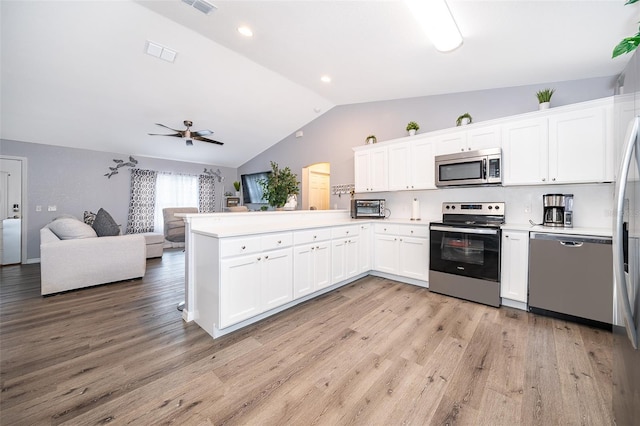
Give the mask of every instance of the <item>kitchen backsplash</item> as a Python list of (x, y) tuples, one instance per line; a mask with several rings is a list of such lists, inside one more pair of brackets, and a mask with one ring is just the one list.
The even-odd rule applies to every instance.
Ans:
[(426, 221), (431, 220), (439, 220), (441, 216), (441, 206), (443, 202), (466, 202), (497, 201), (506, 202), (506, 222), (513, 224), (526, 224), (531, 220), (538, 224), (542, 222), (542, 195), (551, 193), (574, 194), (574, 227), (610, 228), (612, 224), (613, 192), (613, 184), (581, 184), (577, 185), (557, 185), (506, 187), (479, 187), (451, 188), (432, 190), (390, 192), (371, 194), (358, 194), (356, 198), (385, 198), (393, 219), (410, 219), (412, 212), (412, 202), (415, 197), (419, 200), (421, 219)]

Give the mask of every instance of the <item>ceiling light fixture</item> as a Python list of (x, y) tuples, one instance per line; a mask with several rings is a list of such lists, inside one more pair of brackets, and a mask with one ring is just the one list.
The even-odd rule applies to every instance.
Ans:
[(253, 32), (252, 31), (249, 27), (245, 26), (242, 26), (237, 28), (238, 32), (242, 35), (246, 37), (251, 37), (253, 36)]
[(326, 83), (330, 83), (331, 81), (331, 77), (327, 75), (323, 75), (320, 79), (322, 82)]
[(462, 36), (447, 4), (445, 0), (405, 0), (405, 2), (417, 21), (420, 25), (427, 36), (437, 50), (443, 52), (447, 52), (455, 49), (461, 45), (463, 41)]

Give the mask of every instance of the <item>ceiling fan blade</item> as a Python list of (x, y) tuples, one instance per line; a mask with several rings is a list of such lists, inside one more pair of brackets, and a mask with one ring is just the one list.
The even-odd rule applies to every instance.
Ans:
[(223, 144), (225, 143), (214, 140), (199, 136), (194, 136), (193, 139), (201, 141), (206, 142), (212, 143), (220, 145), (225, 145)]
[(180, 132), (180, 130), (171, 128), (171, 127), (165, 125), (160, 123), (155, 123), (155, 124), (166, 128), (172, 130), (176, 132)]
[(179, 137), (183, 137), (183, 134), (179, 132), (178, 133), (172, 134), (158, 134), (148, 133), (148, 135), (153, 135), (166, 136)]
[(207, 129), (205, 130), (196, 131), (192, 132), (193, 135), (200, 136), (205, 136), (215, 133)]

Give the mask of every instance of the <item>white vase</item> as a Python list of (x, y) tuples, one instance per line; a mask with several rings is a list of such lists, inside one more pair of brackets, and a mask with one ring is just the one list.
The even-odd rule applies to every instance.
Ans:
[(295, 194), (290, 194), (287, 199), (286, 203), (283, 207), (284, 210), (295, 210), (297, 207), (297, 195)]
[(539, 110), (545, 110), (550, 108), (550, 102), (543, 102), (539, 104)]
[(416, 129), (410, 129), (409, 131), (409, 135), (412, 136), (416, 134)]

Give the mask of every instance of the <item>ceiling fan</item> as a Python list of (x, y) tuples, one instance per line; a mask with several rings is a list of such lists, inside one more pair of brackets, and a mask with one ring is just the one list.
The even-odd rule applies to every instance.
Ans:
[(186, 127), (186, 130), (177, 130), (160, 123), (155, 123), (155, 124), (177, 132), (173, 134), (155, 134), (149, 133), (149, 135), (170, 136), (174, 137), (178, 137), (186, 139), (187, 146), (193, 146), (193, 140), (195, 140), (212, 143), (220, 145), (223, 145), (223, 143), (215, 140), (203, 137), (214, 133), (209, 130), (191, 131), (190, 129), (193, 125), (192, 121), (184, 120), (183, 122)]

